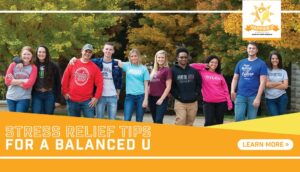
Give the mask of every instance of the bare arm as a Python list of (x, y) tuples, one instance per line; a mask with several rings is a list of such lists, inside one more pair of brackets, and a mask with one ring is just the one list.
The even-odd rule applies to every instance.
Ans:
[(271, 81), (267, 79), (266, 84), (266, 88), (274, 88), (282, 84), (282, 82), (271, 82)]
[(288, 80), (284, 80), (281, 84), (276, 86), (276, 87), (273, 88), (277, 89), (284, 90), (288, 88)]
[(239, 74), (234, 74), (231, 85), (231, 100), (234, 101), (235, 101), (236, 97), (236, 92), (235, 92), (237, 85), (238, 80), (239, 78)]
[(28, 80), (22, 79), (14, 79), (11, 81), (11, 85), (16, 85), (20, 86)]
[(261, 75), (260, 78), (260, 83), (259, 87), (258, 92), (254, 100), (253, 105), (255, 107), (259, 107), (261, 99), (262, 94), (265, 88), (267, 78), (266, 75)]
[(145, 91), (144, 96), (143, 105), (142, 103), (143, 108), (146, 108), (148, 105), (148, 82), (150, 81), (146, 80), (144, 82), (144, 93)]
[(171, 89), (172, 79), (168, 79), (167, 81), (166, 79), (166, 87), (162, 95), (158, 101), (156, 103), (157, 105), (161, 105), (162, 103), (168, 95)]
[(117, 98), (119, 101), (120, 91), (122, 90), (118, 89), (116, 90), (117, 92)]
[(116, 60), (118, 63), (118, 65), (121, 69), (123, 66), (123, 62), (122, 61), (118, 59), (113, 59)]

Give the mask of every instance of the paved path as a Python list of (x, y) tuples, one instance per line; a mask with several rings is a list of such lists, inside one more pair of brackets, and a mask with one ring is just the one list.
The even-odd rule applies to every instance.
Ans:
[[(175, 115), (165, 115), (164, 119), (164, 123), (167, 124), (174, 124), (175, 120)], [(204, 117), (202, 116), (197, 116), (195, 122), (194, 121), (194, 126), (204, 126)], [(56, 108), (55, 113), (56, 114), (66, 114), (66, 111), (65, 106), (61, 106), (63, 107)], [(148, 122), (152, 123), (153, 121), (151, 115), (152, 114), (146, 113), (144, 116), (144, 122)], [(117, 118), (118, 119), (123, 119), (123, 111), (118, 111)], [(0, 105), (0, 114), (1, 112), (2, 111), (7, 111), (7, 109), (5, 105)], [(225, 119), (224, 123), (229, 123), (233, 121), (230, 119)], [(135, 121), (135, 116), (134, 114), (132, 120)]]

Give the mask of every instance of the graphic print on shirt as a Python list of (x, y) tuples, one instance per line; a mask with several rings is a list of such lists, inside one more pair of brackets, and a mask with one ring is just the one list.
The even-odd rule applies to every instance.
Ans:
[(219, 81), (223, 79), (218, 76), (205, 75), (205, 79), (210, 80), (212, 80)]
[(269, 73), (269, 75), (268, 73), (269, 77), (273, 77), (277, 79), (282, 79), (283, 77), (283, 73)]
[(242, 68), (241, 66), (242, 72), (242, 76), (243, 76), (245, 80), (249, 80), (254, 74), (251, 70), (252, 70), (252, 66), (248, 64), (243, 64)]
[(117, 94), (113, 80), (112, 73), (112, 64), (110, 63), (103, 63), (103, 66), (102, 73), (104, 81), (103, 88), (102, 96), (113, 96), (117, 95)]
[(153, 77), (151, 81), (152, 82), (160, 82), (160, 74), (158, 70), (157, 72)]
[(76, 69), (75, 74), (75, 82), (78, 86), (82, 86), (86, 84), (88, 80), (89, 76), (90, 75), (88, 70), (84, 67), (79, 67), (81, 68)]
[(111, 67), (110, 67), (107, 65), (103, 65), (102, 76), (103, 74), (103, 79), (106, 80), (112, 80), (113, 79), (112, 76), (112, 71)]
[(45, 66), (40, 66), (39, 74), (39, 78), (43, 79), (44, 78), (44, 74)]
[(194, 75), (192, 74), (187, 74), (189, 75), (184, 74), (182, 75), (177, 75), (177, 81), (180, 83), (189, 83), (193, 81), (194, 79)]
[(23, 68), (15, 68), (14, 71), (14, 78), (17, 79), (28, 79), (30, 75), (29, 71), (28, 71)]
[(135, 69), (130, 69), (128, 72), (128, 74), (135, 75), (139, 76), (143, 74), (142, 71), (143, 70)]

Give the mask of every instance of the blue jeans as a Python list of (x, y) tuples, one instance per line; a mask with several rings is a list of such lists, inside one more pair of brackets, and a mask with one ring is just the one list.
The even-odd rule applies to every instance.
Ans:
[(12, 112), (28, 112), (29, 109), (30, 99), (13, 100), (8, 99), (7, 100), (8, 110)]
[(69, 99), (68, 101), (67, 99), (67, 104), (68, 114), (69, 116), (73, 116), (80, 117), (81, 115), (81, 111), (83, 111), (84, 117), (90, 118), (94, 118), (94, 108), (89, 107), (88, 103), (92, 100), (91, 99), (81, 102), (75, 102)]
[(117, 111), (117, 96), (102, 96), (97, 104), (96, 109), (96, 114), (97, 118), (104, 118), (105, 110), (105, 108), (107, 108), (107, 112), (109, 120), (110, 119), (116, 119)]
[(268, 109), (269, 114), (272, 116), (283, 114), (285, 113), (287, 108), (288, 102), (288, 97), (286, 93), (284, 94), (279, 97), (275, 99), (266, 99), (267, 111)]
[[(257, 115), (258, 108), (257, 108), (253, 106), (253, 102), (256, 96), (249, 97), (241, 96), (242, 95), (238, 95), (236, 96), (235, 105), (235, 121), (241, 121), (246, 119), (255, 119)], [(247, 113), (247, 118), (246, 117), (246, 111)]]
[(143, 120), (144, 113), (144, 109), (143, 109), (142, 105), (144, 98), (144, 94), (136, 95), (126, 94), (124, 105), (124, 120), (129, 121), (131, 121), (132, 115), (135, 108), (136, 112), (136, 121), (138, 122), (142, 122)]
[(156, 105), (157, 100), (161, 97), (153, 96), (149, 96), (149, 107), (152, 115), (153, 121), (154, 123), (158, 123), (162, 124), (163, 122), (164, 115), (166, 112), (168, 104), (168, 98), (165, 98), (161, 105)]
[(54, 113), (55, 105), (55, 99), (54, 95), (52, 91), (43, 92), (33, 91), (32, 96), (32, 111), (33, 113), (46, 114), (52, 114)]

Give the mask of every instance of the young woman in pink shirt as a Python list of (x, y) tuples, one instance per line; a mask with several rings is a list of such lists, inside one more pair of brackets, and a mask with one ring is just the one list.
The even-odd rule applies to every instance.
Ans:
[(203, 106), (203, 112), (205, 116), (205, 122), (204, 126), (208, 126), (218, 124), (222, 124), (223, 122), (225, 112), (232, 109), (232, 102), (229, 94), (228, 87), (224, 78), (221, 72), (221, 65), (220, 61), (218, 57), (213, 55), (206, 58), (205, 64), (199, 63), (194, 63), (189, 66), (194, 67), (199, 73), (202, 78), (202, 84)]

